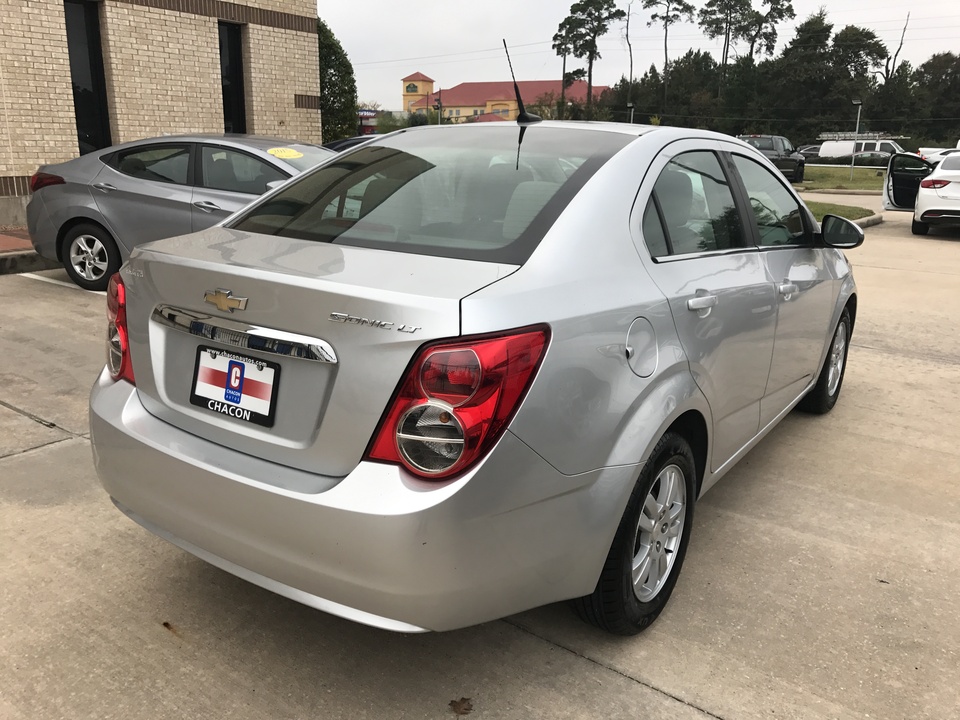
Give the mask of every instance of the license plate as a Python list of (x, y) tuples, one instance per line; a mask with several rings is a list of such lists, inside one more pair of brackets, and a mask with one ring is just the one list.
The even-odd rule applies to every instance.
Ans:
[(191, 404), (225, 416), (266, 427), (272, 427), (275, 418), (277, 386), (280, 370), (279, 364), (240, 355), (210, 347), (200, 346), (198, 350), (194, 379), (190, 399)]

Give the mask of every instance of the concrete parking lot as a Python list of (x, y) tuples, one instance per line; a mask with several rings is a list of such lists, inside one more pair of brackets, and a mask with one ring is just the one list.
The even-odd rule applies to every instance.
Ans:
[(925, 239), (911, 236), (908, 215), (886, 214), (886, 223), (868, 230), (866, 244), (850, 253), (860, 288), (859, 312), (841, 401), (827, 417), (792, 414), (699, 503), (691, 546), (676, 591), (665, 612), (649, 632), (634, 638), (611, 638), (579, 622), (564, 605), (550, 606), (463, 631), (406, 637), (360, 626), (312, 610), (245, 583), (148, 534), (116, 511), (98, 485), (90, 457), (86, 408), (88, 391), (103, 361), (104, 297), (67, 285), (62, 271), (0, 279), (0, 719), (99, 718), (158, 720), (169, 718), (453, 718), (450, 701), (469, 697), (475, 718), (960, 718), (960, 312), (960, 231), (934, 231)]

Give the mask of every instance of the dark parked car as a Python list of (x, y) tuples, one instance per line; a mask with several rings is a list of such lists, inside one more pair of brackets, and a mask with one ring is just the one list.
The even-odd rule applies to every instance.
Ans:
[(774, 163), (777, 169), (793, 182), (802, 182), (804, 177), (805, 159), (803, 155), (796, 151), (788, 139), (782, 136), (764, 135), (740, 135), (739, 138), (757, 149)]
[(376, 136), (368, 134), (369, 135), (360, 135), (336, 140), (323, 144), (324, 147), (335, 152), (341, 152), (367, 141)]

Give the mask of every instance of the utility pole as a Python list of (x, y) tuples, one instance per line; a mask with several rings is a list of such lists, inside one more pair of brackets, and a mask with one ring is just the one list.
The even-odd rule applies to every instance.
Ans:
[(857, 107), (857, 117), (853, 151), (851, 160), (850, 181), (853, 181), (855, 161), (856, 157), (857, 142), (859, 133), (859, 128), (861, 116), (862, 104), (862, 99), (854, 99), (851, 103)]

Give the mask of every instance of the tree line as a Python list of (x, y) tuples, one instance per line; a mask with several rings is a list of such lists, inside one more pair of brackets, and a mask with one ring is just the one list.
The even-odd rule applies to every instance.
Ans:
[[(787, 136), (797, 145), (814, 141), (821, 132), (853, 132), (857, 113), (853, 101), (862, 102), (861, 133), (885, 133), (910, 139), (900, 142), (906, 147), (955, 145), (960, 137), (960, 54), (939, 52), (915, 68), (899, 56), (910, 23), (908, 14), (898, 48), (888, 48), (873, 31), (852, 24), (837, 29), (823, 8), (797, 25), (791, 38), (776, 52), (784, 24), (796, 18), (791, 0), (708, 0), (699, 7), (688, 0), (629, 0), (625, 11), (612, 0), (577, 0), (553, 37), (551, 45), (561, 60), (561, 93), (528, 100), (529, 109), (545, 118), (609, 120), (703, 128), (731, 134), (768, 133)], [(358, 102), (352, 64), (338, 41), (323, 21), (319, 20), (322, 132), (325, 141), (356, 134)], [(593, 91), (593, 68), (600, 55), (598, 40), (615, 27), (625, 27), (631, 65), (617, 84), (596, 97)], [(638, 77), (634, 77), (630, 26), (635, 4), (650, 13), (646, 24), (664, 31), (664, 64), (651, 66)], [(718, 55), (692, 49), (675, 58), (669, 58), (669, 32), (679, 22), (696, 22), (707, 38), (723, 40)], [(581, 78), (589, 84), (586, 103), (569, 102), (564, 95), (567, 88)], [(416, 116), (412, 122), (429, 122), (430, 118)], [(397, 123), (391, 117), (382, 130)]]
[[(791, 0), (761, 0), (759, 10), (751, 0), (709, 0), (699, 8), (686, 0), (640, 0), (641, 8), (651, 11), (648, 25), (663, 29), (664, 61), (660, 68), (652, 64), (638, 79), (633, 77), (629, 25), (633, 1), (622, 11), (613, 0), (578, 0), (554, 35), (554, 49), (564, 62), (564, 86), (585, 75), (592, 80), (592, 68), (599, 55), (596, 41), (619, 21), (626, 20), (626, 37), (631, 57), (630, 73), (598, 98), (591, 97), (592, 83), (583, 107), (552, 96), (537, 99), (533, 106), (551, 117), (601, 119), (660, 124), (708, 129), (730, 134), (763, 133), (786, 135), (797, 144), (814, 141), (821, 132), (853, 132), (857, 113), (854, 101), (862, 103), (861, 133), (883, 133), (910, 138), (900, 143), (911, 149), (924, 145), (955, 145), (960, 137), (960, 56), (952, 52), (936, 53), (916, 68), (899, 57), (909, 25), (908, 14), (899, 46), (891, 51), (872, 30), (851, 24), (837, 30), (823, 7), (797, 25), (792, 38), (776, 53), (781, 27), (796, 16)], [(719, 56), (692, 48), (676, 59), (669, 58), (668, 41), (671, 26), (683, 21), (696, 22), (706, 37), (723, 40)], [(582, 59), (587, 67), (579, 70), (565, 68), (569, 56)]]

